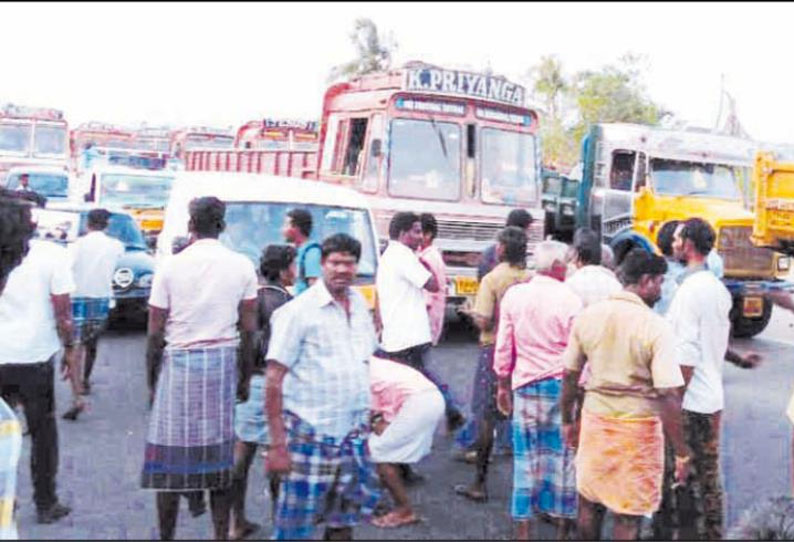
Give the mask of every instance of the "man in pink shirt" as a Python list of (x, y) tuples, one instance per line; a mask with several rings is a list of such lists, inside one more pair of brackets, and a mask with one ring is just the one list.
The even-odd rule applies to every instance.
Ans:
[(529, 281), (510, 287), (502, 298), (494, 361), (494, 370), (498, 378), (497, 403), (499, 410), (506, 415), (513, 411), (514, 474), (511, 513), (516, 525), (515, 539), (529, 540), (532, 522), (537, 514), (547, 514), (557, 520), (557, 537), (562, 540), (572, 527), (576, 512), (576, 491), (574, 471), (574, 450), (564, 445), (562, 437), (562, 414), (560, 408), (563, 369), (562, 360), (574, 318), (582, 309), (582, 301), (565, 283), (567, 245), (556, 241), (544, 241), (538, 245), (535, 254), (537, 275)]
[(427, 263), (431, 271), (435, 276), (440, 288), (436, 293), (424, 289), (424, 294), (430, 322), (432, 344), (437, 346), (443, 330), (446, 302), (446, 286), (447, 280), (446, 269), (441, 252), (433, 243), (438, 233), (437, 221), (431, 213), (422, 213), (420, 217), (422, 228), (422, 243), (418, 254), (421, 259)]
[(434, 384), (417, 370), (395, 361), (372, 356), (370, 360), (370, 380), (372, 423), (373, 429), (368, 442), (372, 460), (376, 465), (382, 483), (389, 491), (396, 505), (392, 511), (374, 520), (373, 524), (382, 528), (393, 528), (411, 524), (418, 521), (409, 501), (399, 470), (399, 465), (416, 463), (430, 452), (434, 433), (444, 413), (445, 406), (442, 394)]

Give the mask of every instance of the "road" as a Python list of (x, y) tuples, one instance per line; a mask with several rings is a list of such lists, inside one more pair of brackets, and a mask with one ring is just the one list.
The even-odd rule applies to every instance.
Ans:
[[(29, 438), (25, 439), (18, 484), (20, 538), (45, 539), (157, 539), (154, 495), (138, 489), (147, 417), (144, 371), (144, 336), (141, 330), (122, 329), (109, 332), (101, 343), (94, 381), (90, 411), (73, 424), (59, 419), (60, 453), (59, 492), (62, 500), (75, 508), (69, 517), (54, 525), (36, 525), (29, 474)], [(726, 405), (723, 421), (722, 459), (726, 493), (728, 526), (734, 524), (742, 510), (762, 498), (776, 494), (790, 494), (790, 427), (783, 414), (794, 382), (791, 366), (794, 349), (794, 316), (776, 309), (770, 327), (756, 339), (734, 342), (739, 351), (754, 350), (765, 356), (765, 364), (753, 371), (740, 370), (729, 364), (725, 371)], [(358, 539), (506, 539), (510, 537), (509, 505), (512, 463), (502, 457), (495, 459), (489, 485), (491, 500), (482, 506), (464, 501), (452, 493), (452, 484), (470, 481), (473, 468), (451, 460), (452, 440), (439, 428), (432, 455), (417, 466), (429, 481), (410, 490), (411, 498), (426, 522), (396, 531), (364, 526), (355, 531)], [(459, 399), (468, 403), (476, 358), (476, 342), (459, 327), (452, 330), (435, 354), (434, 365), (450, 384)], [(248, 499), (249, 518), (265, 525), (256, 538), (269, 537), (270, 527), (261, 460), (252, 468)], [(176, 536), (181, 539), (209, 539), (211, 531), (209, 514), (194, 520), (183, 503)], [(59, 380), (56, 389), (59, 415), (66, 409), (69, 396), (67, 386)]]

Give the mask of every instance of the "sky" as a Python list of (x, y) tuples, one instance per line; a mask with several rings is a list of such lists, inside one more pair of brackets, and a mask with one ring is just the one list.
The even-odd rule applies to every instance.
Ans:
[(567, 73), (603, 67), (630, 51), (644, 56), (646, 87), (651, 98), (695, 126), (713, 127), (718, 113), (721, 76), (736, 101), (738, 117), (753, 139), (794, 143), (794, 106), (790, 89), (792, 77), (784, 68), (792, 50), (790, 24), (794, 17), (794, 4), (750, 3), (339, 3), (144, 3), (0, 4), (0, 102), (62, 109), (71, 125), (91, 120), (125, 124), (241, 126), (246, 121), (264, 117), (319, 119), (329, 69), (356, 56), (350, 37), (356, 17), (372, 18), (382, 35), (392, 35), (397, 43), (394, 65), (417, 59), (450, 68), (481, 70), (487, 66), (517, 83), (543, 55), (556, 54)]

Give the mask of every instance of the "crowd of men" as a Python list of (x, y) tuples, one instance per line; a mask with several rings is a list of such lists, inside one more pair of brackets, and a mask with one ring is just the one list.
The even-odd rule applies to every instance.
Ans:
[[(151, 289), (146, 358), (150, 411), (140, 486), (155, 493), (160, 538), (174, 539), (181, 495), (186, 497), (194, 516), (203, 513), (208, 492), (215, 539), (244, 539), (259, 529), (244, 511), (248, 473), (259, 449), (264, 457), (272, 509), (273, 539), (310, 539), (324, 523), (324, 540), (349, 540), (361, 520), (391, 530), (421, 521), (405, 487), (417, 475), (410, 467), (429, 454), (438, 424), (445, 418), (447, 432), (458, 434), (459, 458), (475, 465), (474, 481), (454, 487), (459, 497), (481, 503), (488, 499), (487, 467), (496, 446), (513, 456), (512, 515), (515, 539), (532, 539), (539, 519), (555, 523), (558, 538), (599, 539), (605, 510), (614, 514), (613, 539), (638, 539), (644, 518), (652, 517), (653, 537), (711, 540), (724, 536), (719, 456), (724, 360), (752, 369), (762, 360), (755, 353), (741, 355), (729, 349), (731, 296), (721, 281), (713, 228), (699, 217), (666, 226), (657, 236), (662, 257), (636, 248), (615, 261), (594, 230), (578, 229), (571, 246), (547, 239), (533, 248), (533, 269), (527, 267), (529, 212), (512, 210), (494, 245), (482, 254), (480, 289), (468, 313), (480, 332), (470, 420), (442, 378), (433, 371), (431, 358), (443, 332), (446, 276), (442, 257), (434, 243), (438, 230), (434, 216), (400, 211), (390, 221), (389, 242), (378, 264), (374, 318), (366, 299), (353, 287), (362, 245), (347, 234), (335, 234), (318, 243), (311, 241), (312, 215), (296, 208), (285, 216), (284, 243), (263, 247), (259, 267), (218, 240), (225, 227), (225, 204), (212, 196), (190, 202), (189, 239), (158, 266)], [(111, 279), (120, 245), (104, 233), (110, 213), (99, 208), (90, 212), (88, 232), (68, 249), (33, 238), (30, 206), (22, 195), (0, 193), (0, 370), (0, 454), (5, 485), (0, 505), (0, 537), (14, 537), (13, 510), (21, 431), (11, 406), (23, 408), (31, 438), (31, 471), (38, 522), (51, 523), (71, 513), (55, 494), (58, 454), (53, 383), (56, 356), (63, 349), (62, 373), (72, 384), (73, 404), (63, 417), (75, 421), (85, 407), (97, 345), (112, 302)]]

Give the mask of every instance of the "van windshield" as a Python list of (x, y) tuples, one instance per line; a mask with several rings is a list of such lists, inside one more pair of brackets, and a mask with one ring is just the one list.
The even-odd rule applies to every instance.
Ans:
[(650, 163), (651, 177), (655, 191), (663, 195), (711, 197), (738, 200), (742, 197), (737, 184), (737, 176), (733, 167), (724, 165), (655, 158), (651, 158)]
[[(68, 176), (65, 174), (51, 173), (27, 173), (28, 177), (28, 188), (46, 197), (68, 197)], [(16, 190), (21, 188), (21, 173), (15, 173), (8, 177), (7, 188), (11, 190)]]
[(226, 227), (219, 240), (229, 248), (246, 255), (258, 269), (260, 255), (266, 245), (285, 243), (281, 232), (286, 213), (296, 207), (304, 208), (312, 214), (313, 226), (310, 241), (322, 242), (326, 237), (338, 233), (346, 233), (361, 242), (362, 252), (358, 267), (358, 275), (364, 277), (374, 277), (376, 270), (376, 252), (377, 248), (368, 214), (365, 210), (315, 205), (299, 205), (288, 203), (260, 202), (227, 202), (225, 218)]
[(103, 174), (101, 185), (101, 201), (103, 205), (110, 204), (138, 207), (164, 207), (168, 198), (173, 180), (173, 177), (123, 174)]
[(452, 123), (403, 119), (395, 119), (391, 122), (389, 192), (393, 196), (456, 201), (460, 196), (461, 174), (461, 138), (459, 125)]

